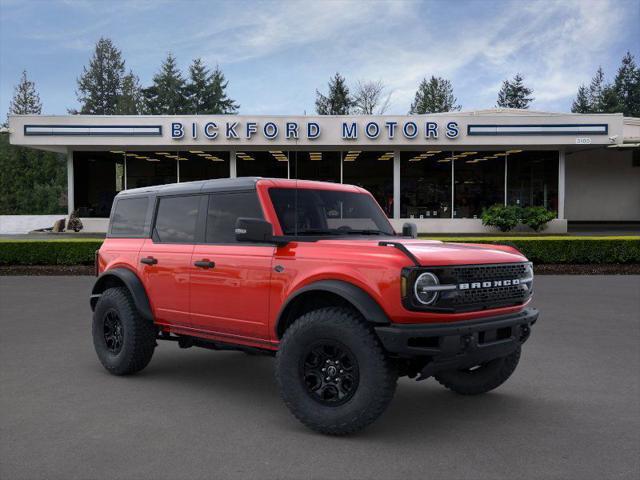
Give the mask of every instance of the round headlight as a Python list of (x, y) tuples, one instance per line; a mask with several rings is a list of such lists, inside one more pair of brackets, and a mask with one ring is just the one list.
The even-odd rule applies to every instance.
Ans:
[(435, 302), (438, 296), (438, 290), (431, 288), (439, 285), (439, 281), (436, 275), (429, 272), (425, 272), (418, 276), (414, 285), (414, 291), (415, 297), (422, 305), (429, 305)]

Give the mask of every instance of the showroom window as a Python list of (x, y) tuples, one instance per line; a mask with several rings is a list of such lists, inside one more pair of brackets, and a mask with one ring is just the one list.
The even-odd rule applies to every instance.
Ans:
[(451, 218), (452, 159), (453, 153), (449, 151), (433, 150), (410, 152), (401, 152), (401, 218)]
[(251, 177), (256, 176), (270, 178), (289, 178), (289, 154), (285, 151), (275, 150), (273, 151), (241, 151), (236, 153), (236, 168), (238, 177)]
[(507, 198), (508, 204), (524, 206), (543, 206), (550, 210), (557, 211), (558, 205), (558, 170), (559, 156), (557, 151), (532, 151), (512, 150), (508, 152), (507, 177)]
[(291, 165), (290, 178), (306, 180), (325, 181), (329, 182), (340, 183), (340, 169), (341, 153), (334, 151), (316, 151), (312, 152), (292, 151), (289, 154)]
[(351, 151), (343, 152), (343, 183), (357, 185), (371, 192), (388, 217), (393, 216), (393, 151), (363, 151), (353, 150)]
[(453, 167), (454, 175), (454, 218), (480, 218), (483, 209), (496, 204), (504, 204), (505, 162), (506, 151), (463, 151), (454, 153), (451, 159), (455, 162)]

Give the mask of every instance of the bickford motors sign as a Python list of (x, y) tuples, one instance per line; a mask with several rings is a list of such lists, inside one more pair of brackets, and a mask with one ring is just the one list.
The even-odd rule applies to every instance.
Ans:
[[(205, 138), (212, 141), (221, 138), (229, 140), (240, 139), (250, 140), (258, 136), (264, 139), (274, 141), (279, 139), (292, 140), (306, 139), (311, 141), (321, 138), (323, 132), (320, 123), (313, 121), (300, 122), (296, 121), (286, 121), (282, 122), (268, 121), (263, 123), (255, 121), (228, 121), (224, 122), (206, 121), (179, 122), (171, 122), (171, 138), (175, 140)], [(390, 121), (369, 121), (362, 123), (354, 121), (346, 121), (336, 122), (335, 126), (340, 129), (339, 135), (342, 140), (356, 140), (363, 136), (371, 140), (382, 138), (389, 140), (393, 140), (399, 137), (409, 140), (418, 138), (431, 139), (435, 140), (443, 136), (449, 139), (456, 139), (461, 132), (458, 123), (454, 121), (449, 121), (442, 125), (434, 121), (419, 121), (409, 120), (400, 122)]]

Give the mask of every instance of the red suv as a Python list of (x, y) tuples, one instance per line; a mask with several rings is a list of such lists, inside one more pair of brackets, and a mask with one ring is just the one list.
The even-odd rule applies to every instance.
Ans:
[(531, 263), (512, 247), (445, 243), (415, 239), (415, 226), (406, 223), (402, 236), (397, 234), (370, 193), (356, 186), (319, 182), (254, 178), (239, 178), (183, 183), (123, 191), (115, 197), (107, 238), (96, 256), (98, 278), (92, 290), (93, 340), (99, 359), (108, 371), (119, 376), (140, 371), (148, 364), (159, 340), (176, 341), (181, 348), (195, 346), (218, 350), (235, 350), (276, 355), (276, 379), (285, 404), (302, 423), (322, 433), (338, 435), (354, 432), (373, 422), (386, 408), (395, 392), (398, 375), (422, 380), (432, 376), (442, 385), (462, 395), (480, 394), (498, 387), (512, 375), (538, 312), (528, 306), (532, 293), (533, 272)]

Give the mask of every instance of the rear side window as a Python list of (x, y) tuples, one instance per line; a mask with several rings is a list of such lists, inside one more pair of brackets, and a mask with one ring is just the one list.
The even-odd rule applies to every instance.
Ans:
[(160, 198), (157, 213), (154, 234), (154, 238), (163, 243), (192, 243), (195, 241), (198, 212), (198, 208), (201, 196), (186, 196), (168, 197)]
[(236, 222), (239, 217), (254, 218), (263, 218), (263, 214), (255, 191), (250, 192), (244, 192), (217, 194), (210, 195), (209, 199), (206, 232), (206, 243), (236, 243), (235, 228)]
[(111, 221), (111, 234), (119, 236), (140, 236), (145, 234), (145, 220), (149, 201), (148, 197), (139, 197), (135, 198), (121, 199), (117, 201), (115, 207)]

